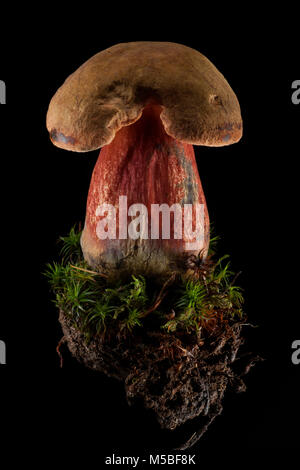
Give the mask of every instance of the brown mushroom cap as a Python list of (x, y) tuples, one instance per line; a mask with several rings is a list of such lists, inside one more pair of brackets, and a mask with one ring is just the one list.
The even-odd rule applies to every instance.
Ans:
[(180, 44), (164, 42), (134, 42), (117, 44), (95, 55), (75, 71), (58, 90), (50, 102), (47, 117), (47, 127), (52, 141), (56, 146), (69, 150), (82, 152), (94, 150), (110, 143), (119, 129), (132, 123), (139, 119), (145, 106), (150, 103), (160, 104), (162, 108), (161, 117), (166, 133), (178, 140), (195, 145), (218, 146), (228, 145), (236, 142), (242, 137), (242, 121), (239, 104), (235, 94), (223, 76), (209, 60), (198, 51)]

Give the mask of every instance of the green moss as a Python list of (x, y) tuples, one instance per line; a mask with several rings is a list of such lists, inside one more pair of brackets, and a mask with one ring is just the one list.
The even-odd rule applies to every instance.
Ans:
[(62, 245), (60, 262), (49, 263), (45, 273), (55, 297), (54, 301), (57, 307), (69, 315), (74, 325), (78, 328), (89, 338), (95, 335), (108, 335), (112, 333), (125, 336), (140, 328), (162, 329), (171, 333), (178, 332), (197, 333), (200, 329), (209, 330), (243, 315), (242, 309), (243, 299), (241, 288), (233, 284), (236, 278), (230, 268), (229, 255), (226, 255), (214, 262), (211, 257), (215, 249), (216, 237), (212, 239), (209, 259), (203, 264), (196, 263), (194, 271), (185, 277), (174, 273), (167, 282), (160, 286), (145, 277), (133, 275), (125, 282), (120, 281), (112, 286), (102, 274), (91, 271), (84, 259), (80, 247), (80, 232), (73, 227), (68, 236), (59, 238)]

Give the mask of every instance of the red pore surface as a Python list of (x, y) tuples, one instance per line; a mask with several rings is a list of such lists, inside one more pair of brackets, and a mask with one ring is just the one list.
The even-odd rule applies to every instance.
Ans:
[[(140, 119), (132, 125), (124, 127), (117, 133), (113, 141), (102, 149), (93, 173), (88, 196), (85, 225), (81, 240), (84, 257), (94, 269), (132, 273), (161, 275), (171, 271), (184, 269), (182, 264), (187, 255), (200, 253), (206, 256), (209, 240), (209, 221), (206, 203), (199, 175), (192, 145), (180, 142), (167, 135), (160, 120), (161, 109), (158, 105), (145, 108)], [(184, 230), (184, 216), (182, 217), (182, 239), (174, 239), (174, 216), (171, 210), (170, 225), (170, 239), (162, 239), (162, 216), (160, 216), (159, 239), (151, 239), (151, 228), (155, 223), (151, 217), (151, 208), (153, 204), (165, 204), (170, 207), (174, 204), (179, 204), (184, 215), (184, 204), (189, 204), (193, 206), (192, 229), (196, 228), (195, 203), (204, 204), (204, 221), (202, 221), (202, 240), (191, 250), (188, 244), (193, 238), (187, 239)], [(140, 212), (133, 216), (126, 215), (120, 218), (119, 203), (119, 196), (127, 196), (127, 208), (134, 204), (143, 204), (148, 210), (148, 227), (144, 226), (144, 238), (132, 239), (128, 234), (127, 228)], [(97, 233), (97, 225), (108, 213), (97, 214), (97, 208), (103, 204), (109, 204), (116, 208), (116, 238), (99, 239), (99, 230)], [(179, 229), (177, 220), (175, 232)]]

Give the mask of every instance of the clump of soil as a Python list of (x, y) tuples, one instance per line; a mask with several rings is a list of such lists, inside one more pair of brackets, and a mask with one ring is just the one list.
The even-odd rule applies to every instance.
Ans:
[[(87, 343), (83, 334), (73, 324), (69, 315), (61, 310), (59, 319), (62, 327), (64, 336), (60, 342), (66, 342), (71, 353), (77, 360), (91, 369), (103, 372), (108, 376), (116, 378), (124, 383), (127, 400), (130, 405), (138, 402), (154, 412), (161, 427), (171, 430), (198, 416), (206, 417), (202, 428), (182, 449), (193, 445), (206, 430), (211, 421), (222, 411), (222, 400), (226, 390), (229, 386), (239, 392), (245, 390), (245, 385), (241, 377), (245, 372), (236, 372), (237, 354), (243, 342), (242, 332), (243, 322), (239, 320), (226, 323), (223, 328), (203, 338), (194, 334), (193, 335), (155, 331), (143, 329), (126, 339), (111, 338), (104, 340), (99, 337), (94, 337)], [(249, 370), (251, 363), (245, 370)]]

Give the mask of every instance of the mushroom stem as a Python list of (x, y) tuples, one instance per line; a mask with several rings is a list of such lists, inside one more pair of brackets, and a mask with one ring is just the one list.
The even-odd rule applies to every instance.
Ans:
[[(180, 142), (167, 135), (160, 119), (161, 106), (152, 105), (145, 108), (141, 117), (133, 124), (120, 129), (111, 143), (102, 148), (92, 176), (88, 197), (85, 224), (81, 240), (84, 257), (93, 269), (110, 272), (117, 271), (119, 276), (122, 272), (133, 274), (166, 275), (171, 271), (183, 269), (182, 261), (188, 254), (197, 254), (201, 251), (205, 258), (209, 241), (209, 216), (192, 145)], [(196, 229), (195, 209), (197, 202), (204, 211), (201, 225), (202, 237), (193, 250), (187, 249), (189, 241), (184, 230), (185, 217), (184, 206), (189, 204), (192, 209), (192, 230)], [(166, 222), (170, 213), (170, 234), (166, 223), (166, 232), (162, 234), (163, 215), (157, 220), (158, 205), (166, 204), (162, 207), (171, 209), (166, 211)], [(107, 239), (103, 239), (103, 230), (107, 231)], [(176, 204), (176, 216), (171, 207)], [(132, 225), (133, 216), (138, 217)], [(134, 239), (139, 230), (140, 236)], [(178, 218), (181, 210), (182, 220)]]

